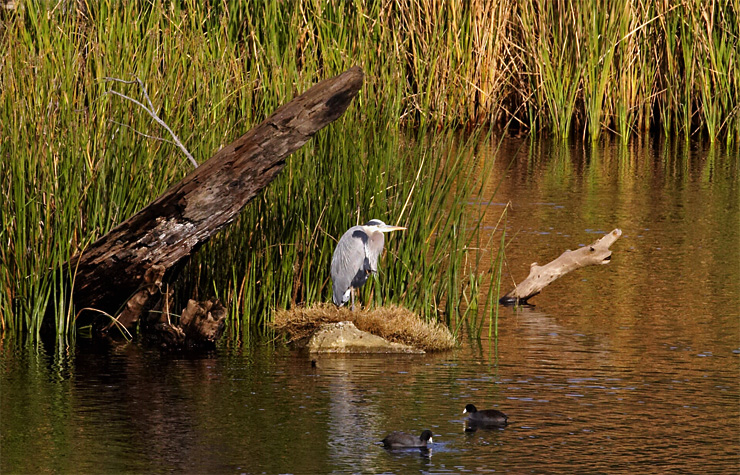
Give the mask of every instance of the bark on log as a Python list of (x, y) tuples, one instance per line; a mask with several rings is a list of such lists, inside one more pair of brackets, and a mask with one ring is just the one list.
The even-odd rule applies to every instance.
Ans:
[[(235, 219), (242, 208), (273, 180), (285, 164), (286, 157), (302, 146), (318, 131), (342, 115), (362, 86), (364, 74), (360, 67), (354, 67), (339, 75), (323, 81), (275, 111), (270, 117), (224, 148), (169, 189), (152, 203), (112, 230), (66, 264), (68, 272), (75, 271), (73, 302), (77, 309), (92, 308), (115, 314), (134, 295), (150, 284), (143, 279), (147, 271), (155, 266), (162, 266), (170, 279), (172, 271), (220, 229)], [(130, 330), (142, 315), (132, 311), (124, 313), (118, 322)], [(139, 302), (138, 306), (145, 308), (146, 304)], [(90, 311), (88, 317), (98, 314)]]
[(540, 293), (542, 289), (560, 277), (576, 269), (591, 265), (604, 265), (610, 262), (612, 252), (608, 249), (622, 234), (621, 229), (615, 229), (590, 245), (582, 247), (574, 251), (567, 250), (556, 259), (543, 266), (539, 266), (536, 262), (531, 264), (529, 276), (511, 291), (499, 299), (502, 305), (511, 305), (524, 304), (532, 297)]

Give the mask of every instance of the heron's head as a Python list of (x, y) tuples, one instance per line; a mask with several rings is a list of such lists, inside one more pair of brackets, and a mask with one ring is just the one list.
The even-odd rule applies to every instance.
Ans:
[(406, 227), (390, 225), (385, 224), (383, 221), (376, 219), (372, 219), (365, 224), (366, 227), (370, 227), (380, 232), (385, 233), (400, 230), (406, 230)]

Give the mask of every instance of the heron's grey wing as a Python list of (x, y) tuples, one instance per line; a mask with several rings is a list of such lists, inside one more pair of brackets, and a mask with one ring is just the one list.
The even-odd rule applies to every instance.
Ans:
[(358, 285), (357, 276), (365, 273), (364, 269), (366, 265), (365, 244), (366, 238), (365, 234), (359, 226), (355, 226), (346, 232), (340, 239), (334, 252), (331, 264), (331, 273), (333, 285), (333, 299), (335, 304), (340, 306), (349, 300), (349, 291), (351, 286), (359, 287), (364, 281)]

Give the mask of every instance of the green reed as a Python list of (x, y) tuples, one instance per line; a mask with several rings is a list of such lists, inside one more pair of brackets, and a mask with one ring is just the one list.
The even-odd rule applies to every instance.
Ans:
[(721, 130), (728, 125), (727, 121), (733, 115), (738, 116), (737, 105), (738, 79), (740, 55), (737, 36), (740, 32), (736, 16), (729, 16), (729, 11), (716, 2), (701, 3), (697, 2), (692, 12), (692, 23), (698, 39), (697, 70), (699, 92), (701, 100), (703, 121), (711, 141), (715, 141), (720, 135)]
[(540, 0), (522, 2), (519, 18), (527, 70), (531, 72), (529, 79), (529, 88), (532, 92), (536, 106), (536, 118), (530, 119), (530, 123), (539, 122), (551, 128), (554, 135), (561, 138), (566, 138), (570, 135), (583, 66), (579, 59), (578, 39), (575, 35), (571, 13), (566, 0), (552, 2)]
[(583, 97), (589, 136), (593, 140), (597, 140), (603, 127), (602, 123), (603, 117), (612, 113), (607, 95), (612, 90), (608, 87), (615, 74), (613, 70), (615, 53), (620, 41), (620, 34), (624, 29), (622, 24), (628, 15), (628, 3), (608, 2), (604, 5), (594, 0), (582, 9), (574, 14), (575, 27), (578, 32), (578, 36), (584, 39), (583, 50)]
[(651, 56), (644, 54), (651, 50), (651, 40), (647, 27), (656, 21), (655, 7), (650, 3), (625, 4), (626, 11), (622, 12), (618, 26), (618, 40), (614, 45), (614, 63), (613, 70), (616, 77), (612, 84), (613, 90), (607, 94), (613, 98), (614, 122), (615, 130), (623, 142), (627, 142), (633, 134), (643, 134), (648, 132), (650, 126), (651, 108), (650, 96), (655, 87), (656, 65)]

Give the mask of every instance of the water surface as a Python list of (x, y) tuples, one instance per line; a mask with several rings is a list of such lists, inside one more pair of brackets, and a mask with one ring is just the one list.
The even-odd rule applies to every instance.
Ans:
[[(507, 275), (504, 290), (526, 277), (531, 262), (547, 263), (566, 249), (588, 244), (618, 226), (625, 233), (613, 246), (612, 264), (581, 269), (560, 279), (531, 300), (535, 307), (500, 310), (498, 341), (465, 339), (459, 349), (447, 353), (416, 356), (317, 357), (313, 367), (308, 356), (265, 341), (196, 356), (168, 355), (132, 344), (115, 347), (35, 348), (8, 338), (0, 341), (0, 473), (136, 473), (159, 472), (217, 473), (524, 473), (735, 473), (740, 471), (740, 227), (737, 159), (706, 148), (655, 144), (600, 148), (560, 147), (543, 142), (533, 145), (513, 139), (504, 142), (492, 171), (495, 184), (502, 179), (497, 195), (487, 192), (470, 204), (472, 211), (488, 206), (492, 218), (485, 223), (491, 233), (504, 202), (513, 204), (507, 219)], [(430, 428), (435, 436), (431, 451), (385, 451), (378, 442), (393, 429), (417, 433)], [(464, 431), (462, 409), (471, 402), (481, 408), (496, 408), (510, 415), (506, 429)]]

